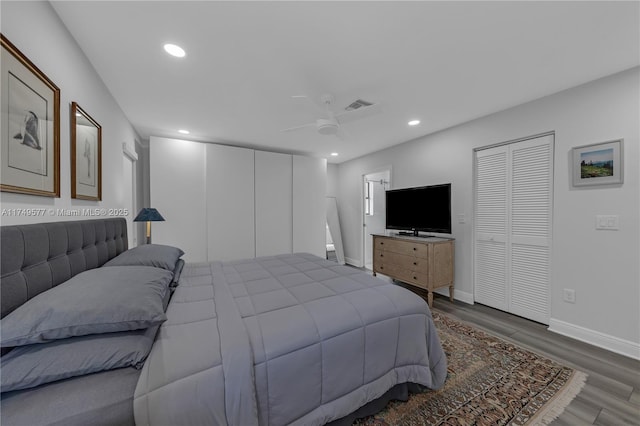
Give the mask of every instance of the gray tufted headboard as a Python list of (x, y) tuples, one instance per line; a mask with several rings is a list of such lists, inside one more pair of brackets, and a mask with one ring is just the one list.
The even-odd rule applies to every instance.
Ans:
[(126, 222), (125, 218), (110, 218), (105, 219), (59, 222), (23, 225), (1, 226), (0, 237), (0, 318), (5, 316), (34, 296), (67, 280), (83, 271), (99, 267), (128, 248)]

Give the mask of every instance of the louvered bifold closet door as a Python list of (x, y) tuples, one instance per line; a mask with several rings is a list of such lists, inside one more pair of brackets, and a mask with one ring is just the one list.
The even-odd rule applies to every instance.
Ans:
[(550, 284), (552, 224), (553, 142), (553, 134), (523, 141), (477, 151), (475, 159), (475, 268), (474, 297), (477, 302), (547, 324), (550, 316)]
[(510, 300), (510, 312), (548, 325), (550, 314), (550, 284), (552, 204), (553, 156), (553, 136), (545, 136), (511, 145), (511, 219), (510, 246), (511, 252), (510, 281), (511, 285)]
[(507, 261), (508, 201), (508, 159), (508, 146), (502, 146), (476, 152), (475, 207), (475, 284), (474, 297), (477, 302), (503, 310), (508, 310)]

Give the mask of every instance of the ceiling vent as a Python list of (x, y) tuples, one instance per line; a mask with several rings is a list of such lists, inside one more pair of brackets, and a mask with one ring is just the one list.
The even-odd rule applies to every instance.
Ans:
[(356, 110), (362, 107), (367, 107), (373, 105), (373, 103), (365, 101), (361, 99), (359, 99), (353, 102), (344, 109), (347, 111), (351, 111)]

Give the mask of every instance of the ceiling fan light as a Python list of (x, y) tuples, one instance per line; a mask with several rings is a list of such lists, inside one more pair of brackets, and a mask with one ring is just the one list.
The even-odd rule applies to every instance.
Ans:
[(419, 124), (420, 124), (420, 120), (412, 120), (408, 122), (408, 125), (411, 126), (415, 126)]
[(335, 121), (323, 119), (317, 119), (317, 130), (320, 134), (325, 135), (333, 135), (337, 134), (339, 126)]

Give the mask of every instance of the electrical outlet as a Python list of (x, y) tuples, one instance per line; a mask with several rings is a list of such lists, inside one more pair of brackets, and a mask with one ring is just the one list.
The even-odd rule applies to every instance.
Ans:
[(565, 287), (563, 294), (563, 300), (566, 302), (571, 303), (575, 303), (575, 290), (573, 289), (566, 289)]

